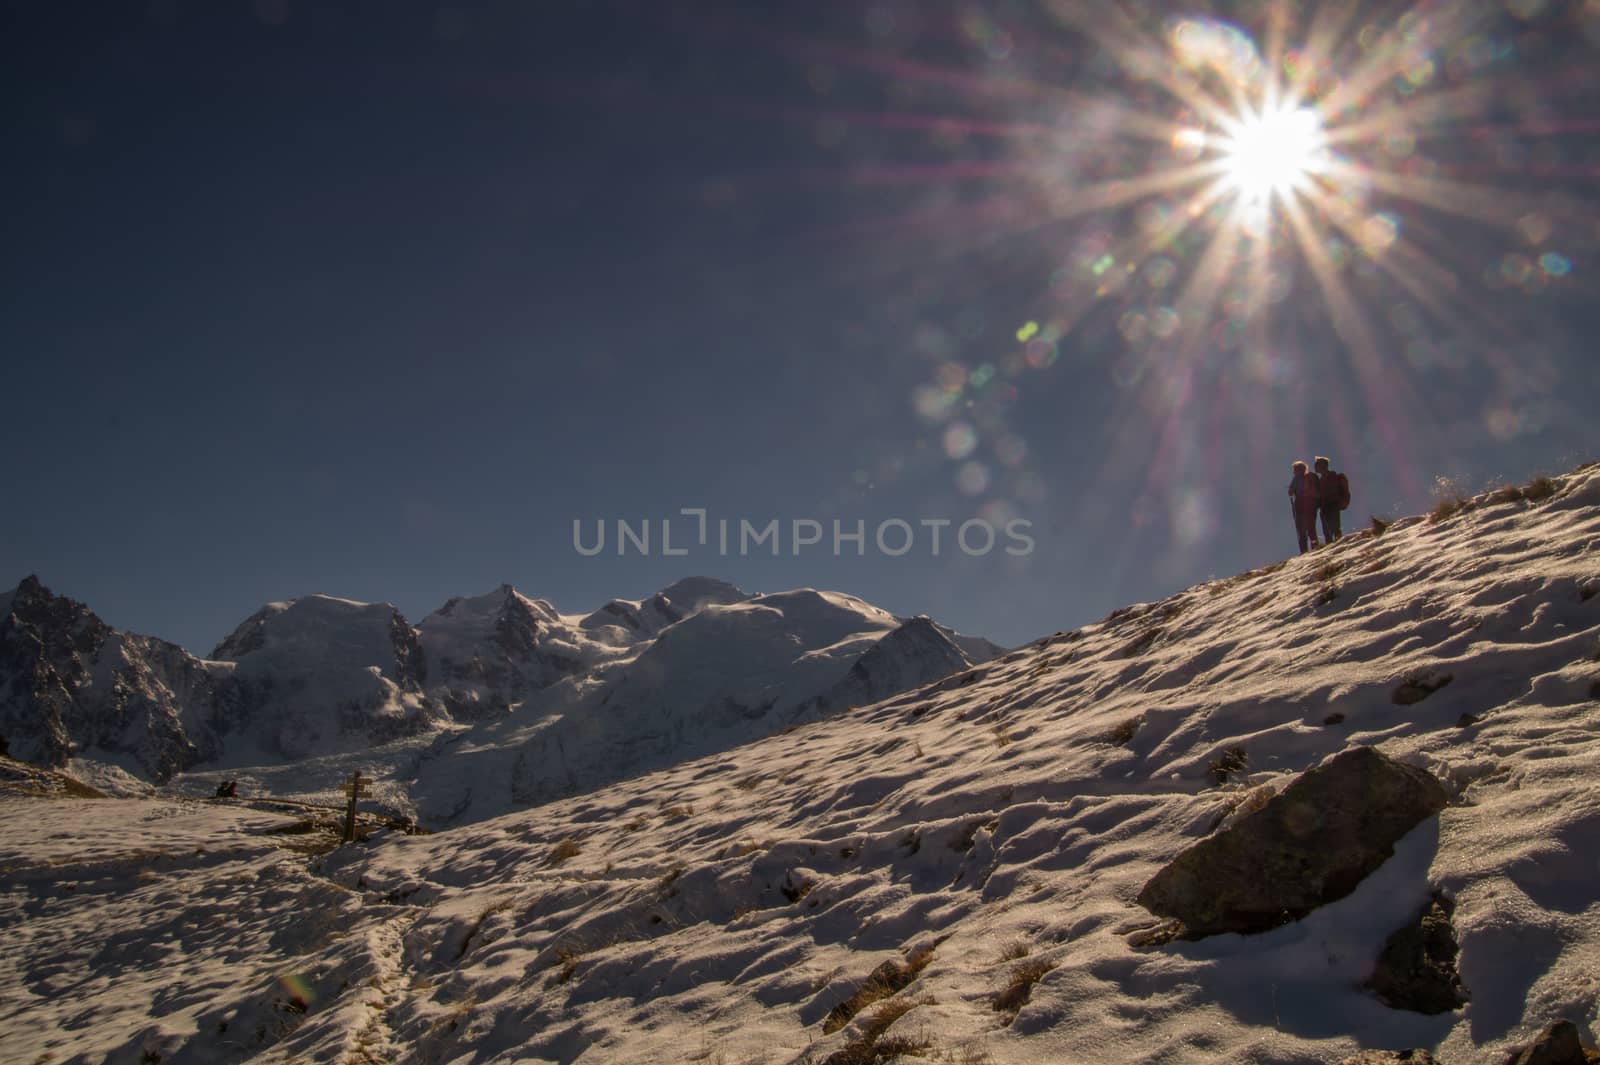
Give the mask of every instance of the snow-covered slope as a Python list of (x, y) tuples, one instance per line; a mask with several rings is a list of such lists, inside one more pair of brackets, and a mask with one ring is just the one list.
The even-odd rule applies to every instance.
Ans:
[[(1440, 523), (1413, 518), (1299, 558), (1142, 604), (908, 693), (611, 786), (429, 837), (381, 836), (312, 861), (266, 851), (250, 816), (147, 800), (0, 799), (0, 918), (15, 931), (0, 986), (10, 1052), (23, 1061), (296, 1061), (651, 1063), (884, 1061), (913, 1045), (929, 1060), (1016, 1065), (1062, 1062), (1340, 1063), (1362, 1048), (1430, 1048), (1443, 1065), (1497, 1065), (1550, 1020), (1569, 1019), (1591, 1045), (1600, 995), (1600, 789), (1600, 465), (1555, 480), (1549, 498), (1488, 500)], [(1351, 893), (1269, 932), (1162, 943), (1136, 896), (1178, 854), (1272, 809), (1271, 796), (1338, 751), (1365, 744), (1425, 770), (1447, 786), (1451, 804), (1421, 821)], [(1407, 925), (1436, 891), (1451, 903), (1467, 1005), (1432, 1016), (1393, 1008), (1362, 987), (1390, 933)]]

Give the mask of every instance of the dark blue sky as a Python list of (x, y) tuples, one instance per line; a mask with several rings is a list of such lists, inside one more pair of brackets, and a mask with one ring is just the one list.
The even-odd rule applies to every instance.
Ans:
[[(180, 2), (4, 5), (4, 246), (0, 582), (33, 572), (118, 625), (170, 638), (203, 653), (262, 602), (316, 591), (395, 603), (411, 618), (504, 581), (577, 612), (703, 571), (757, 590), (826, 586), (1013, 644), (1092, 620), (1117, 606), (1283, 557), (1294, 545), (1283, 492), (1292, 459), (1327, 451), (1356, 488), (1347, 523), (1423, 509), (1439, 475), (1476, 488), (1596, 458), (1596, 181), (1600, 166), (1600, 23), (1581, 2), (1352, 7), (1353, 18), (1288, 29), (1292, 41), (1325, 41), (1319, 94), (1342, 82), (1347, 172), (1304, 210), (1315, 237), (1299, 245), (1278, 211), (1263, 273), (1240, 262), (1208, 291), (1207, 249), (1255, 246), (1214, 206), (1159, 240), (1202, 186), (1142, 182), (1179, 168), (1168, 132), (1198, 121), (1191, 105), (1117, 48), (1171, 49), (1183, 17), (1270, 50), (1263, 5), (559, 3)], [(695, 505), (728, 519), (866, 523), (866, 558), (818, 547), (781, 555), (580, 556), (571, 523), (675, 519)], [(1030, 520), (1031, 555), (932, 553), (925, 530), (904, 557), (884, 557), (870, 541), (881, 520)]]

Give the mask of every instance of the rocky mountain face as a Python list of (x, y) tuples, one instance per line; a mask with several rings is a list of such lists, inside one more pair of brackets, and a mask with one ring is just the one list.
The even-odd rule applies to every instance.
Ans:
[(232, 720), (248, 712), (251, 694), (229, 675), (170, 643), (155, 638), (116, 632), (81, 602), (54, 595), (31, 575), (0, 601), (0, 731), (13, 757), (52, 766), (62, 765), (76, 751), (88, 748), (124, 755), (157, 781), (221, 754), (221, 734)]
[(159, 782), (195, 766), (268, 764), (352, 751), (457, 724), (494, 723), (521, 709), (528, 718), (566, 720), (539, 742), (555, 746), (562, 770), (534, 790), (574, 781), (576, 763), (610, 772), (758, 735), (791, 722), (872, 701), (970, 666), (994, 645), (945, 630), (924, 617), (905, 622), (852, 597), (806, 590), (758, 597), (710, 577), (686, 578), (640, 601), (613, 600), (589, 615), (567, 616), (505, 584), (482, 596), (453, 598), (414, 626), (392, 605), (362, 603), (320, 594), (266, 605), (243, 622), (203, 660), (166, 641), (113, 630), (82, 604), (53, 594), (32, 576), (0, 599), (0, 730), (15, 756), (56, 767), (77, 756), (113, 761)]

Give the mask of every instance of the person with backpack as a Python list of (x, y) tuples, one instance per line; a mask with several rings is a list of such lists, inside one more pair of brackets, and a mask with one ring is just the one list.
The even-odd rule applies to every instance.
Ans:
[(1296, 526), (1300, 553), (1305, 553), (1309, 548), (1317, 548), (1316, 527), (1319, 499), (1319, 488), (1317, 475), (1308, 471), (1307, 464), (1297, 460), (1293, 465), (1293, 475), (1288, 491)]
[(1343, 473), (1331, 470), (1329, 458), (1319, 455), (1314, 461), (1315, 472), (1319, 485), (1319, 507), (1324, 543), (1332, 543), (1342, 535), (1340, 512), (1349, 506), (1350, 498), (1348, 479)]

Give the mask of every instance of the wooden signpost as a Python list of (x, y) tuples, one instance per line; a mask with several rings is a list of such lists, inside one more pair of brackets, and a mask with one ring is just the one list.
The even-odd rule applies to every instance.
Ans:
[(365, 788), (373, 783), (373, 778), (363, 777), (358, 769), (343, 785), (343, 789), (349, 798), (347, 808), (343, 842), (347, 843), (355, 840), (355, 827), (357, 803)]

